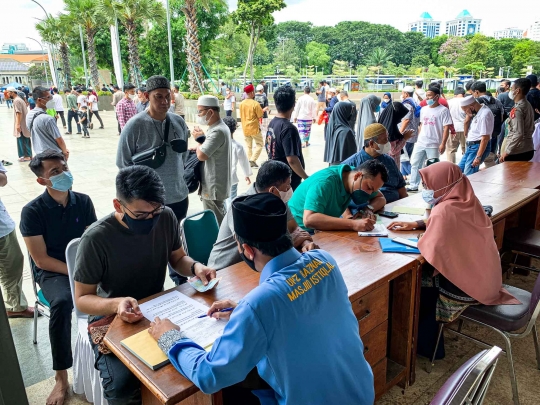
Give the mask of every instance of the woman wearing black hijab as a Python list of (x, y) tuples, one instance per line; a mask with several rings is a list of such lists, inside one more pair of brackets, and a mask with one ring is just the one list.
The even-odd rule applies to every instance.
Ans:
[(400, 158), (401, 152), (407, 140), (411, 138), (413, 131), (411, 130), (407, 130), (402, 134), (397, 126), (410, 111), (400, 102), (393, 102), (387, 106), (379, 116), (378, 123), (384, 125), (388, 132), (388, 139), (392, 146), (391, 150), (388, 154), (394, 159), (398, 168), (400, 167)]
[(349, 125), (349, 121), (353, 110), (353, 105), (348, 102), (338, 102), (335, 106), (330, 117), (326, 130), (326, 139), (324, 155), (324, 162), (328, 162), (330, 166), (340, 164), (344, 160), (356, 153), (357, 147), (355, 136), (353, 131)]

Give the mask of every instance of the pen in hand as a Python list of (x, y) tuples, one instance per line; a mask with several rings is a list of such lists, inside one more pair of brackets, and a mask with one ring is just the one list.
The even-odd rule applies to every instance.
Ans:
[[(234, 310), (233, 306), (228, 308), (224, 308), (217, 311), (214, 312), (229, 312)], [(198, 316), (198, 318), (203, 318), (209, 316), (205, 314), (205, 315)]]

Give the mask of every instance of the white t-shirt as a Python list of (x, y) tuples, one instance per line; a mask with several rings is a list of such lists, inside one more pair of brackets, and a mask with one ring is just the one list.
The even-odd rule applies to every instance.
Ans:
[(55, 110), (58, 111), (64, 111), (63, 103), (62, 101), (62, 97), (58, 94), (54, 94), (53, 96), (53, 100), (55, 104)]
[(466, 117), (465, 113), (461, 107), (461, 100), (464, 98), (458, 97), (454, 97), (448, 101), (450, 113), (453, 121), (454, 127), (456, 132), (464, 132), (464, 121)]
[(426, 93), (425, 90), (421, 89), (415, 89), (415, 91), (413, 95), (413, 98), (419, 105), (421, 101), (418, 97), (419, 95), (422, 99), (423, 101), (426, 97)]
[(80, 104), (79, 108), (82, 108), (83, 106), (87, 106), (87, 97), (85, 95), (81, 95), (77, 97), (77, 103)]
[(224, 100), (224, 109), (225, 111), (229, 111), (232, 110), (232, 103), (236, 103), (235, 96), (233, 95), (227, 99)]
[(452, 119), (448, 108), (441, 105), (432, 108), (428, 106), (422, 108), (420, 114), (420, 122), (422, 125), (418, 138), (417, 145), (428, 148), (438, 148), (442, 142), (444, 126), (451, 125), (452, 123)]
[(239, 163), (245, 177), (251, 176), (253, 173), (251, 168), (243, 145), (234, 139), (231, 139), (232, 153), (232, 160), (231, 183), (233, 185), (239, 183), (239, 180), (237, 174), (237, 166)]
[(479, 141), (484, 136), (489, 135), (490, 137), (493, 132), (494, 126), (494, 116), (488, 106), (482, 105), (482, 106), (476, 115), (471, 121), (467, 138), (467, 142)]
[(98, 111), (98, 103), (97, 99), (95, 95), (91, 94), (88, 98), (88, 102), (91, 103), (92, 103), (92, 111)]

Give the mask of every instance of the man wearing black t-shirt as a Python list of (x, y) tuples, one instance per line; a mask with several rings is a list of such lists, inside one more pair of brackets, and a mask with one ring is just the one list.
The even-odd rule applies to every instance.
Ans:
[(292, 170), (292, 177), (291, 186), (294, 191), (298, 187), (303, 179), (309, 178), (304, 169), (305, 167), (300, 136), (298, 130), (291, 122), (291, 118), (295, 104), (295, 91), (290, 87), (283, 86), (278, 88), (274, 94), (274, 101), (278, 113), (269, 124), (266, 134), (266, 148), (269, 159), (281, 161), (289, 166)]
[(73, 179), (63, 154), (49, 149), (37, 155), (31, 160), (29, 167), (36, 176), (38, 184), (47, 187), (45, 192), (24, 206), (21, 215), (20, 229), (31, 258), (31, 269), (44, 297), (48, 301), (50, 310), (49, 331), (50, 344), (56, 383), (47, 400), (47, 404), (63, 404), (69, 386), (67, 369), (72, 368), (71, 331), (71, 324), (73, 305), (65, 254), (66, 247), (72, 239), (81, 237), (86, 228), (97, 220), (92, 201), (87, 195), (71, 191)]

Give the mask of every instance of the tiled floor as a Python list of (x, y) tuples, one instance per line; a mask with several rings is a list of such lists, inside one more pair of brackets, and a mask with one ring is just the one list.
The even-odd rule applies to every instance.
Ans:
[[(69, 164), (74, 176), (74, 190), (90, 195), (96, 208), (98, 218), (112, 212), (112, 200), (114, 196), (114, 181), (117, 170), (115, 160), (118, 138), (116, 134), (116, 121), (111, 111), (102, 114), (106, 128), (92, 130), (90, 139), (83, 139), (76, 135), (66, 136), (66, 142), (71, 153)], [(38, 345), (32, 345), (32, 321), (19, 319), (10, 321), (30, 405), (43, 404), (54, 383), (48, 338), (48, 320), (41, 317), (38, 322)], [(446, 359), (437, 361), (431, 375), (424, 371), (428, 359), (418, 358), (416, 383), (405, 390), (395, 387), (380, 400), (378, 404), (427, 404), (446, 379), (465, 361), (481, 349), (462, 339), (456, 341), (447, 336), (446, 343)], [(8, 185), (0, 190), (0, 196), (14, 220), (19, 223), (21, 210), (24, 205), (44, 191), (43, 187), (37, 184), (34, 176), (25, 164), (17, 162), (16, 140), (12, 137), (13, 119), (12, 111), (3, 104), (0, 108), (0, 158), (14, 163), (8, 167)], [(540, 404), (540, 372), (536, 367), (532, 337), (514, 343), (516, 369), (522, 405)], [(502, 357), (500, 361), (485, 404), (502, 405), (511, 404), (511, 393), (506, 359)], [(322, 127), (315, 125), (310, 148), (304, 150), (307, 173), (312, 173), (327, 166), (322, 161), (324, 147)], [(531, 290), (536, 276), (513, 276), (511, 284)], [(29, 301), (34, 301), (34, 296), (26, 262), (24, 289)], [(484, 330), (476, 330), (477, 335), (487, 339), (495, 344), (502, 345), (501, 339)], [(203, 205), (195, 195), (191, 195), (189, 213), (200, 211)], [(65, 405), (86, 404), (84, 397), (71, 394)], [(239, 185), (239, 194), (247, 189), (247, 185), (243, 181)], [(258, 163), (267, 159), (264, 150)], [(241, 128), (235, 138), (242, 140)], [(24, 252), (24, 243), (19, 234), (19, 240)], [(72, 338), (74, 342), (77, 331), (74, 327)]]

